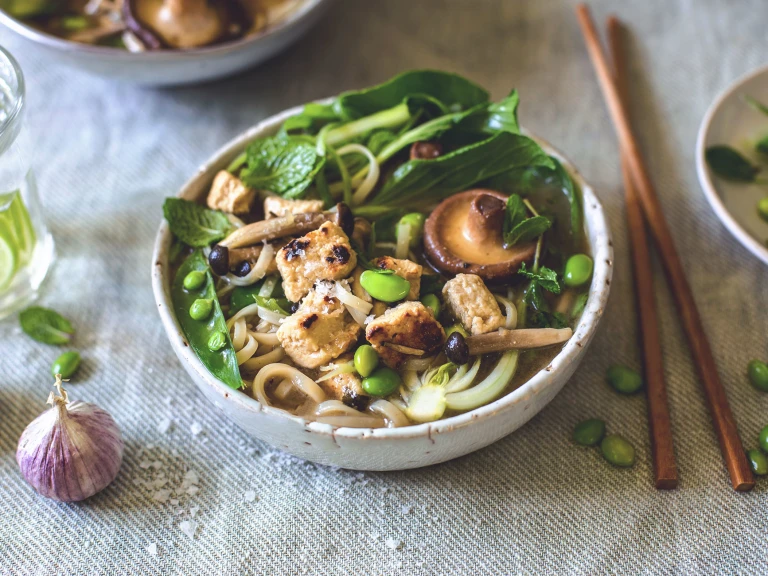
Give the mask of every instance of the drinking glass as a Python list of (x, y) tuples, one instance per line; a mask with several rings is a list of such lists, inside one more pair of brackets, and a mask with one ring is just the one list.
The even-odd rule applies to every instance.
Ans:
[(0, 319), (30, 302), (36, 297), (54, 259), (54, 241), (45, 223), (31, 164), (32, 151), (28, 132), (24, 131), (25, 89), (23, 75), (17, 62), (4, 48), (0, 47)]

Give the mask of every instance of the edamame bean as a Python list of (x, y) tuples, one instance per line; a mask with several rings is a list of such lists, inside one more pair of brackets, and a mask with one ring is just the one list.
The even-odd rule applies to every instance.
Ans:
[(206, 274), (201, 271), (194, 270), (190, 272), (184, 277), (183, 284), (184, 288), (189, 291), (193, 291), (202, 288), (205, 283), (206, 279)]
[(377, 353), (373, 347), (369, 345), (362, 345), (356, 349), (354, 356), (354, 365), (357, 372), (364, 378), (370, 376), (376, 368), (378, 364), (379, 358)]
[(752, 449), (747, 451), (747, 456), (753, 473), (760, 476), (768, 474), (768, 459), (759, 449)]
[(365, 270), (360, 277), (360, 283), (365, 290), (375, 299), (385, 302), (395, 302), (403, 299), (410, 292), (410, 283), (402, 277), (392, 273), (384, 273), (372, 270)]
[(421, 298), (422, 304), (430, 310), (435, 318), (437, 318), (440, 312), (441, 308), (441, 304), (439, 298), (434, 294), (427, 294)]
[(606, 460), (613, 465), (621, 467), (631, 467), (635, 461), (635, 451), (633, 446), (625, 439), (618, 435), (608, 435), (601, 441), (601, 450)]
[(593, 446), (598, 444), (604, 437), (606, 428), (605, 422), (601, 420), (592, 418), (581, 422), (574, 427), (573, 438), (576, 443), (583, 446)]
[(62, 354), (55, 360), (50, 371), (54, 377), (59, 373), (63, 379), (67, 379), (73, 376), (79, 367), (81, 360), (80, 354), (75, 351), (70, 351)]
[(759, 201), (757, 206), (758, 214), (764, 221), (768, 222), (768, 196)]
[(459, 333), (466, 338), (470, 335), (468, 333), (463, 327), (463, 326), (457, 323), (449, 327), (445, 331), (447, 337), (448, 337), (455, 332)]
[(622, 365), (614, 365), (609, 368), (606, 374), (606, 378), (608, 382), (617, 392), (628, 395), (638, 392), (642, 387), (643, 382), (641, 376), (636, 372)]
[(593, 261), (588, 255), (582, 254), (577, 254), (570, 257), (567, 261), (565, 267), (565, 271), (563, 279), (566, 286), (573, 287), (577, 287), (581, 286), (589, 281), (592, 275), (593, 267)]
[(759, 360), (755, 359), (748, 364), (748, 374), (750, 382), (755, 388), (764, 392), (768, 392), (768, 364)]
[(217, 331), (212, 333), (208, 340), (207, 344), (209, 349), (213, 352), (220, 350), (226, 345), (226, 335), (221, 331)]
[(768, 453), (768, 426), (765, 426), (761, 431), (759, 435), (759, 445), (762, 450), (766, 453)]
[(425, 216), (420, 213), (410, 213), (403, 216), (398, 222), (396, 228), (396, 233), (399, 237), (401, 226), (405, 225), (410, 226), (409, 248), (416, 248), (421, 241), (423, 234), (423, 229), (425, 220)]
[(363, 379), (362, 384), (363, 389), (369, 394), (373, 396), (388, 396), (397, 390), (401, 382), (400, 376), (393, 370), (389, 368), (383, 367), (377, 369), (369, 376)]
[(196, 299), (191, 306), (189, 312), (191, 318), (195, 320), (205, 320), (210, 316), (213, 306), (213, 299)]

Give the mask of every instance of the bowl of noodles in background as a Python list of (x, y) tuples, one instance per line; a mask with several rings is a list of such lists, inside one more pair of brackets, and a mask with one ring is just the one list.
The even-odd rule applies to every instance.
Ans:
[[(518, 429), (550, 402), (570, 378), (583, 358), (596, 330), (607, 301), (612, 273), (613, 252), (610, 234), (602, 207), (591, 188), (567, 159), (545, 142), (538, 140), (546, 152), (559, 160), (582, 190), (586, 239), (594, 261), (594, 270), (586, 306), (571, 338), (549, 364), (520, 386), (483, 407), (432, 422), (393, 428), (354, 428), (307, 420), (275, 407), (264, 405), (242, 391), (232, 389), (212, 375), (189, 346), (175, 313), (171, 297), (172, 267), (169, 261), (172, 235), (166, 220), (161, 224), (154, 247), (152, 278), (153, 290), (160, 315), (173, 350), (192, 379), (212, 404), (249, 434), (295, 456), (322, 464), (360, 470), (401, 470), (431, 465), (462, 456), (491, 444)], [(254, 139), (275, 135), (286, 119), (299, 113), (302, 108), (298, 106), (267, 119), (224, 146), (182, 188), (177, 196), (193, 202), (205, 197), (216, 174), (227, 167)]]
[[(179, 85), (208, 81), (228, 76), (263, 62), (283, 50), (303, 36), (319, 19), (330, 2), (326, 0), (265, 0), (268, 7), (259, 18), (254, 19), (248, 31), (203, 46), (178, 48), (167, 45), (151, 46), (152, 42), (145, 42), (127, 26), (120, 7), (126, 0), (92, 0), (84, 3), (84, 13), (67, 15), (73, 22), (47, 26), (52, 19), (43, 14), (41, 18), (15, 17), (13, 7), (18, 6), (25, 10), (27, 0), (2, 0), (0, 4), (0, 24), (24, 39), (29, 49), (58, 60), (62, 63), (107, 78), (150, 86)], [(95, 15), (86, 11), (102, 10), (100, 4), (115, 6), (104, 14), (95, 29), (87, 28), (77, 19), (94, 21)], [(33, 0), (33, 4), (46, 0)], [(98, 36), (102, 28), (105, 35)]]

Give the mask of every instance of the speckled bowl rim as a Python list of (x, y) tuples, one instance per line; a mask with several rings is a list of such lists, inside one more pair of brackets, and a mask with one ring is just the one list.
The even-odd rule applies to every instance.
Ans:
[(202, 57), (224, 55), (233, 52), (237, 52), (296, 25), (329, 0), (304, 0), (304, 4), (292, 14), (258, 33), (244, 38), (208, 47), (186, 50), (166, 50), (134, 52), (117, 48), (84, 44), (67, 40), (41, 31), (11, 16), (0, 8), (0, 23), (15, 33), (36, 44), (67, 53), (79, 53), (83, 55), (109, 57), (121, 61), (145, 62), (146, 63), (193, 60)]
[[(216, 378), (206, 369), (186, 342), (173, 310), (170, 294), (170, 277), (168, 273), (168, 253), (171, 241), (171, 234), (167, 222), (163, 220), (157, 233), (152, 262), (152, 286), (159, 313), (172, 346), (176, 352), (200, 378), (218, 394), (222, 402), (234, 404), (258, 418), (261, 412), (292, 423), (306, 430), (336, 438), (404, 439), (444, 433), (467, 426), (476, 421), (489, 419), (508, 410), (517, 403), (541, 393), (556, 383), (556, 374), (580, 358), (595, 332), (605, 309), (610, 290), (613, 267), (613, 245), (603, 209), (593, 190), (569, 161), (558, 151), (541, 139), (536, 138), (548, 153), (560, 160), (582, 190), (587, 237), (594, 236), (597, 244), (591, 246), (595, 266), (587, 304), (573, 336), (551, 363), (518, 388), (491, 403), (471, 411), (434, 422), (397, 428), (383, 428), (379, 429), (340, 427), (306, 420), (274, 407), (265, 406), (246, 394), (232, 389)], [(216, 171), (222, 169), (254, 139), (273, 134), (287, 118), (300, 112), (303, 107), (297, 106), (266, 119), (221, 147), (181, 189), (176, 196), (195, 201), (194, 189), (199, 188), (198, 195), (209, 185)]]
[(736, 92), (742, 89), (743, 85), (755, 78), (762, 75), (768, 75), (768, 64), (739, 77), (719, 94), (708, 109), (703, 119), (698, 132), (695, 152), (697, 173), (700, 185), (705, 196), (716, 215), (733, 236), (749, 251), (766, 264), (768, 264), (768, 248), (762, 244), (740, 224), (736, 220), (725, 205), (713, 181), (705, 159), (706, 145), (710, 129), (715, 117), (719, 114), (724, 103)]

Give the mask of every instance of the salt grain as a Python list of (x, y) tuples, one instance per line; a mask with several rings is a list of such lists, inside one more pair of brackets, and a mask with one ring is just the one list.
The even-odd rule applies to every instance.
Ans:
[(245, 492), (243, 496), (245, 501), (247, 502), (251, 502), (255, 501), (256, 497), (256, 493), (252, 490), (249, 490)]
[(410, 514), (412, 510), (412, 506), (407, 505), (403, 505), (401, 508), (401, 513), (404, 515)]
[(143, 469), (147, 469), (151, 466), (151, 462), (144, 460), (139, 465), (139, 467)]
[(398, 549), (401, 545), (402, 547), (402, 541), (396, 540), (391, 538), (387, 538), (385, 541), (385, 545), (389, 548), (393, 550)]
[(194, 518), (198, 512), (199, 512), (200, 508), (199, 506), (192, 506), (189, 511), (190, 515), (190, 516)]
[(199, 489), (200, 488), (194, 485), (192, 486), (190, 486), (186, 491), (187, 494), (191, 496), (193, 496), (198, 493)]
[(171, 506), (178, 506), (179, 502), (179, 500), (177, 499), (171, 499), (169, 503), (170, 503)]
[(158, 553), (157, 545), (156, 543), (152, 543), (147, 546), (147, 552), (153, 555), (157, 555)]
[(157, 470), (161, 469), (163, 465), (161, 462), (156, 460), (152, 462), (151, 466)]
[(179, 528), (190, 538), (194, 538), (198, 526), (198, 522), (187, 520), (183, 521), (179, 524)]
[(158, 424), (157, 431), (162, 434), (163, 434), (167, 433), (170, 429), (172, 424), (172, 422), (170, 418), (165, 418)]
[(163, 503), (167, 502), (171, 494), (171, 490), (167, 489), (159, 490), (153, 494), (152, 499), (158, 502)]
[(190, 432), (195, 436), (199, 435), (202, 431), (203, 429), (201, 425), (196, 422), (192, 424), (190, 428)]

